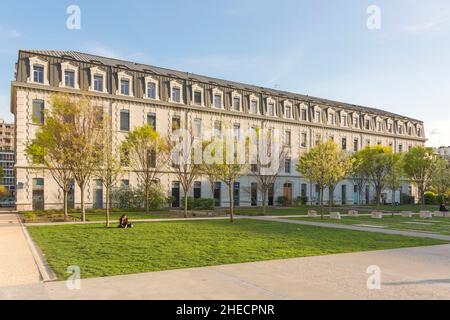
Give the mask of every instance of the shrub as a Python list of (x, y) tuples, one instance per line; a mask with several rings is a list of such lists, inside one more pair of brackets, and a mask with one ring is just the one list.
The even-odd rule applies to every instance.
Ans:
[(414, 204), (415, 200), (415, 198), (414, 197), (404, 193), (402, 193), (401, 196), (401, 204)]
[[(199, 198), (195, 199), (192, 197), (188, 197), (187, 200), (187, 209), (190, 210), (196, 209), (203, 210), (209, 210), (214, 208), (214, 199), (206, 198)], [(181, 202), (182, 207), (184, 207), (184, 197)]]
[(288, 201), (287, 197), (283, 196), (279, 196), (277, 199), (277, 203), (281, 205), (282, 206), (286, 206)]
[(424, 193), (424, 200), (425, 204), (430, 205), (432, 205), (437, 203), (436, 194), (432, 192), (429, 191)]
[(436, 200), (437, 204), (443, 204), (447, 203), (449, 197), (448, 196), (443, 194), (440, 194), (436, 196)]
[[(129, 209), (144, 208), (145, 201), (145, 193), (143, 188), (122, 187), (111, 191), (112, 208)], [(149, 209), (160, 209), (167, 205), (168, 200), (165, 194), (160, 185), (152, 185), (150, 188), (148, 197), (149, 205)]]

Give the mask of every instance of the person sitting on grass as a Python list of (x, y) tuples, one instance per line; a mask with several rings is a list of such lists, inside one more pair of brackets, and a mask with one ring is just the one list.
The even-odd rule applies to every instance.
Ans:
[(130, 223), (128, 223), (128, 217), (124, 214), (123, 213), (119, 220), (119, 226), (117, 227), (122, 228), (131, 228), (134, 226)]
[(442, 203), (439, 208), (439, 211), (442, 212), (448, 212), (448, 210), (444, 204)]

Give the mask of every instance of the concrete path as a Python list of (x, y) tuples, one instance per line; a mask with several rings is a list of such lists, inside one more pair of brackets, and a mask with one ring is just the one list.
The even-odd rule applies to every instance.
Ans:
[(23, 228), (18, 218), (17, 214), (11, 213), (0, 213), (0, 292), (2, 291), (1, 287), (16, 285), (38, 283), (40, 280), (40, 274), (27, 241)]
[(252, 219), (258, 220), (279, 222), (295, 224), (321, 227), (352, 230), (361, 231), (373, 232), (378, 233), (391, 234), (409, 236), (415, 237), (430, 238), (439, 240), (450, 241), (450, 236), (432, 233), (409, 231), (398, 230), (390, 229), (383, 229), (372, 227), (368, 227), (349, 225), (328, 223), (322, 222), (307, 221), (301, 220), (292, 220), (280, 218), (268, 217), (252, 217)]
[[(204, 300), (209, 299), (427, 299), (450, 299), (450, 245), (401, 249), (300, 258), (179, 270), (90, 279), (82, 280), (80, 289), (69, 290), (65, 282), (51, 282), (32, 285), (0, 289), (0, 299), (175, 299), (179, 300), (186, 299)], [(369, 266), (376, 266), (380, 268), (381, 286), (379, 290), (371, 290), (366, 287), (370, 274), (366, 273)]]

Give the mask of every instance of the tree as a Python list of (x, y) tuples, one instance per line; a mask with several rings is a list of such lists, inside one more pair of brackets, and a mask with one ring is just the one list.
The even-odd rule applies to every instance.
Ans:
[[(258, 140), (254, 144), (256, 145), (256, 163), (252, 164), (248, 174), (256, 180), (258, 188), (262, 196), (262, 201), (263, 215), (265, 215), (267, 211), (267, 199), (269, 190), (276, 180), (280, 173), (279, 169), (281, 164), (285, 161), (289, 151), (286, 146), (281, 146), (277, 141), (276, 137), (274, 137), (269, 132), (266, 136), (267, 139), (263, 139), (262, 146), (259, 142), (259, 139), (264, 138), (264, 137), (258, 127), (255, 131)], [(276, 159), (270, 159), (263, 154), (264, 153), (276, 156)]]
[[(191, 189), (195, 179), (196, 179), (202, 174), (202, 141), (198, 139), (194, 136), (192, 125), (185, 130), (178, 132), (176, 131), (172, 133), (172, 136), (167, 139), (168, 150), (170, 150), (172, 155), (173, 171), (180, 182), (184, 195), (184, 217), (187, 218), (188, 204), (188, 195)], [(197, 150), (199, 154), (195, 154)], [(196, 156), (200, 156), (199, 160)]]
[(389, 162), (390, 166), (388, 169), (388, 174), (386, 179), (386, 183), (388, 187), (392, 190), (392, 204), (396, 203), (395, 202), (395, 193), (402, 185), (404, 175), (403, 170), (403, 159), (401, 154), (397, 153), (392, 153), (390, 156), (391, 158)]
[(324, 211), (323, 208), (323, 199), (324, 189), (328, 186), (335, 184), (343, 178), (347, 174), (350, 169), (352, 161), (341, 151), (339, 151), (337, 144), (330, 140), (318, 144), (307, 152), (301, 155), (299, 162), (297, 165), (297, 171), (301, 173), (306, 179), (317, 184), (320, 194), (321, 217), (323, 218)]
[(63, 195), (64, 219), (67, 220), (68, 216), (68, 205), (67, 201), (71, 186), (71, 181), (73, 175), (70, 169), (70, 163), (71, 155), (69, 146), (69, 142), (67, 139), (70, 135), (70, 127), (66, 120), (66, 109), (67, 97), (54, 96), (50, 99), (54, 108), (46, 111), (45, 122), (38, 130), (35, 137), (30, 144), (26, 146), (25, 152), (31, 159), (33, 165), (41, 167), (44, 171), (48, 170), (53, 178), (60, 188)]
[(412, 147), (408, 152), (404, 154), (404, 163), (403, 168), (406, 175), (410, 180), (413, 183), (418, 187), (420, 202), (423, 207), (425, 202), (424, 195), (430, 186), (437, 167), (437, 156), (432, 148), (420, 146)]
[(128, 133), (126, 138), (121, 147), (122, 157), (126, 159), (128, 163), (127, 164), (133, 169), (137, 176), (140, 183), (144, 190), (145, 200), (144, 198), (146, 214), (149, 214), (149, 203), (148, 199), (150, 190), (152, 184), (157, 183), (159, 177), (162, 172), (162, 168), (167, 164), (167, 146), (166, 142), (150, 125), (146, 124), (145, 126), (139, 127)]
[(442, 198), (442, 204), (445, 205), (447, 196), (450, 192), (450, 167), (449, 163), (445, 160), (441, 158), (437, 159), (436, 168), (432, 177), (432, 186), (436, 191)]
[(111, 194), (111, 190), (118, 182), (123, 172), (119, 157), (116, 156), (116, 152), (119, 148), (113, 141), (111, 123), (111, 119), (105, 116), (103, 120), (103, 127), (104, 134), (102, 135), (103, 139), (102, 146), (102, 161), (97, 171), (97, 176), (101, 179), (102, 183), (105, 188), (105, 196), (106, 200), (105, 207), (105, 213), (106, 227), (109, 227), (110, 222)]
[(373, 186), (375, 190), (376, 194), (376, 202), (378, 206), (381, 202), (381, 193), (386, 187), (388, 183), (387, 179), (390, 173), (392, 160), (392, 150), (390, 147), (378, 146), (368, 146), (363, 149), (357, 152), (358, 153), (357, 157), (360, 158), (359, 169), (366, 173), (368, 180)]
[(52, 100), (52, 113), (64, 130), (60, 132), (59, 140), (63, 145), (66, 155), (66, 164), (80, 189), (81, 205), (81, 218), (84, 223), (86, 221), (85, 198), (84, 200), (85, 189), (91, 178), (94, 175), (101, 163), (102, 157), (103, 130), (102, 126), (103, 120), (103, 109), (92, 105), (91, 101), (87, 96), (73, 97), (58, 94), (54, 96)]
[(351, 169), (350, 171), (350, 175), (354, 183), (357, 187), (358, 193), (358, 204), (362, 206), (363, 193), (365, 185), (366, 187), (368, 177), (366, 172), (363, 167), (363, 161), (362, 157), (360, 153), (357, 152), (352, 155), (352, 160), (353, 164)]

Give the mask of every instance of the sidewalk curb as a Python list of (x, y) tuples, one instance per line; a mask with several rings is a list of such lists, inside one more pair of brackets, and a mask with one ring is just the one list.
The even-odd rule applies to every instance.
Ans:
[(26, 227), (22, 222), (19, 216), (17, 216), (18, 220), (23, 232), (28, 245), (32, 254), (34, 260), (38, 269), (43, 282), (53, 281), (57, 280), (57, 276), (51, 268), (40, 249), (36, 245), (32, 239)]

